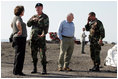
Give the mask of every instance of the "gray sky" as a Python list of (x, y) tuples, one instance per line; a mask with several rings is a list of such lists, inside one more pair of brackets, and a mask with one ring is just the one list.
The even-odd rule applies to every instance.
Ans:
[[(25, 8), (25, 13), (23, 17), (22, 17), (24, 22), (27, 23), (27, 22), (32, 15), (36, 14), (35, 8), (35, 4), (39, 2), (40, 2), (43, 3), (44, 7), (43, 12), (47, 14), (49, 16), (50, 24), (49, 28), (49, 32), (57, 32), (59, 27), (59, 23), (63, 20), (66, 19), (66, 15), (71, 12), (74, 14), (74, 21), (73, 21), (75, 25), (75, 37), (78, 39), (80, 39), (80, 36), (82, 32), (82, 27), (84, 27), (87, 22), (88, 13), (92, 11), (94, 11), (96, 14), (98, 19), (102, 21), (105, 29), (105, 36), (104, 41), (115, 42), (117, 42), (117, 2), (115, 1), (37, 1), (2, 1), (1, 4), (1, 39), (8, 39), (10, 35), (12, 32), (12, 30), (10, 26), (12, 20), (14, 16), (14, 8), (18, 5), (23, 5)], [(30, 30), (32, 29), (27, 27), (28, 33), (28, 40), (30, 36)], [(49, 35), (47, 35), (47, 39), (50, 40)], [(89, 33), (90, 32), (86, 32), (87, 36)], [(88, 41), (88, 36), (87, 39)]]

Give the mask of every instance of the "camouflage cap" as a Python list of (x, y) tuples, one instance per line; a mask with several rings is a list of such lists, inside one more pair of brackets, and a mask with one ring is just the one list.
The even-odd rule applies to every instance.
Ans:
[(39, 6), (42, 6), (43, 8), (43, 4), (41, 3), (37, 3), (35, 6), (35, 8)]

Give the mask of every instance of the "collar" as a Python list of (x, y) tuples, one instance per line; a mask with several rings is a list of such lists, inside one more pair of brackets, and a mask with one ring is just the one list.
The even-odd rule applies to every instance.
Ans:
[(39, 17), (43, 15), (44, 14), (43, 11), (41, 15), (36, 14), (38, 15), (36, 16), (40, 16)]
[(64, 20), (68, 23), (72, 23), (74, 22), (69, 22), (66, 20)]

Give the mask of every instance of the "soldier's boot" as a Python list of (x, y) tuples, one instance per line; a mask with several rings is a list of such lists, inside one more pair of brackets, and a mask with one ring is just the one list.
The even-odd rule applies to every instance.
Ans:
[(87, 54), (84, 52), (82, 52), (82, 54)]
[(90, 71), (97, 72), (99, 72), (100, 71), (99, 66), (100, 65), (96, 65), (91, 69), (90, 70)]
[(43, 65), (42, 74), (47, 74), (46, 65), (47, 64)]
[(95, 65), (90, 69), (88, 70), (91, 71), (95, 70)]
[(96, 70), (94, 71), (99, 72), (100, 70), (100, 69), (99, 65), (96, 65)]
[(34, 68), (32, 72), (30, 73), (37, 73), (37, 62), (34, 62), (33, 64)]

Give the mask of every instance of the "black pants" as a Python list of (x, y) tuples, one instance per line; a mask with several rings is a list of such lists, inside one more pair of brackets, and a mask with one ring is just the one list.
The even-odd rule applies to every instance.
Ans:
[(25, 56), (25, 52), (26, 42), (26, 37), (15, 37), (17, 38), (13, 38), (13, 44), (15, 51), (15, 55), (14, 64), (13, 73), (16, 74), (21, 73), (23, 69), (24, 60)]

